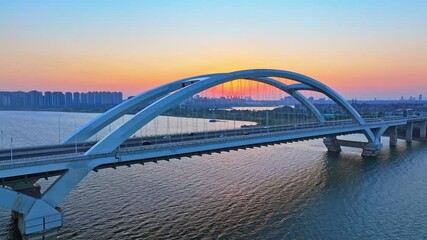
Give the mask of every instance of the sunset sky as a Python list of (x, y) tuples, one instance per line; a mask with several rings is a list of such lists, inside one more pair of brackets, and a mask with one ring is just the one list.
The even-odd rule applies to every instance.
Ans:
[(394, 99), (422, 94), (427, 98), (427, 1), (380, 1), (276, 1), (270, 0), (168, 1), (159, 0), (143, 1), (32, 1), (0, 0), (0, 91), (4, 90), (117, 91), (123, 91), (127, 97), (164, 83), (193, 75), (256, 68), (272, 68), (298, 72), (312, 77), (334, 88), (348, 98), (371, 99)]

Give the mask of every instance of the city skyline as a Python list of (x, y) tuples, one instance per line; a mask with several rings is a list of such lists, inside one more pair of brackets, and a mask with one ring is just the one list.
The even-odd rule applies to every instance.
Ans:
[(33, 90), (28, 92), (20, 91), (0, 91), (0, 108), (2, 107), (16, 109), (14, 108), (35, 109), (62, 108), (63, 107), (106, 107), (108, 108), (117, 105), (123, 101), (123, 96), (122, 92), (101, 92), (97, 91), (85, 92), (72, 92), (50, 91), (40, 92), (42, 91)]
[(42, 91), (122, 91), (126, 98), (167, 82), (199, 74), (231, 71), (253, 68), (273, 68), (301, 72), (334, 88), (348, 99), (398, 99), (402, 96), (426, 95), (427, 83), (427, 33), (421, 29), (427, 29), (427, 20), (424, 16), (427, 3), (423, 1), (330, 1), (326, 3), (315, 1), (269, 1), (267, 5), (262, 1), (217, 1), (213, 2), (191, 1), (170, 2), (166, 1), (119, 2), (107, 1), (50, 1), (44, 4), (34, 1), (5, 1), (0, 3), (0, 29), (3, 33), (0, 38), (0, 83), (4, 91), (29, 91), (36, 88)]

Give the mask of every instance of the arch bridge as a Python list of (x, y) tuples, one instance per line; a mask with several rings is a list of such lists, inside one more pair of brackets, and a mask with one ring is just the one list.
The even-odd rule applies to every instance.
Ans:
[[(58, 205), (77, 184), (89, 173), (103, 168), (124, 165), (177, 158), (271, 145), (317, 138), (323, 138), (328, 151), (340, 152), (342, 146), (363, 148), (362, 156), (376, 156), (382, 148), (381, 138), (386, 131), (390, 137), (390, 145), (396, 145), (398, 136), (397, 129), (404, 128), (406, 132), (405, 138), (408, 142), (412, 141), (413, 126), (418, 126), (420, 130), (420, 137), (425, 139), (427, 119), (422, 117), (408, 119), (402, 118), (364, 119), (341, 95), (321, 82), (304, 75), (288, 71), (269, 69), (254, 69), (233, 72), (203, 75), (183, 79), (160, 86), (140, 94), (112, 108), (94, 119), (79, 129), (60, 144), (41, 148), (36, 147), (15, 149), (15, 159), (10, 160), (7, 151), (0, 152), (0, 180), (3, 186), (0, 190), (0, 207), (12, 210), (24, 239), (39, 239), (56, 235), (63, 222), (63, 217)], [(245, 129), (223, 130), (219, 133), (193, 133), (189, 136), (168, 136), (167, 140), (148, 145), (140, 144), (126, 146), (133, 141), (131, 137), (140, 129), (154, 119), (175, 107), (188, 98), (213, 87), (239, 79), (245, 79), (269, 85), (290, 95), (313, 114), (316, 122), (252, 128), (249, 135)], [(327, 96), (347, 113), (352, 119), (337, 121), (326, 121), (320, 110), (300, 92), (306, 90), (318, 92)], [(133, 111), (138, 111), (130, 119), (119, 126), (97, 142), (86, 142), (92, 137), (118, 119)], [(339, 140), (336, 136), (362, 132), (366, 136), (367, 142), (359, 142)], [(60, 176), (49, 188), (42, 192), (35, 185), (40, 178), (47, 178), (51, 176)], [(276, 78), (292, 80), (293, 84), (286, 84)]]

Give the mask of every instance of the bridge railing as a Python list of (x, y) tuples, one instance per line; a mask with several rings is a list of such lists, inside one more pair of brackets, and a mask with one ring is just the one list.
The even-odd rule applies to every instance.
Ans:
[[(167, 143), (155, 145), (143, 146), (131, 147), (122, 149), (116, 153), (126, 153), (135, 152), (143, 150), (150, 150), (163, 149), (167, 147), (185, 146), (197, 144), (209, 143), (218, 142), (222, 142), (226, 140), (235, 140), (246, 139), (250, 138), (267, 136), (280, 135), (284, 132), (295, 132), (303, 130), (310, 130), (314, 128), (319, 129), (326, 129), (335, 127), (338, 125), (326, 125), (322, 126), (316, 125), (317, 126), (301, 128), (295, 127), (289, 128), (283, 131), (277, 131), (261, 132), (253, 134), (245, 135), (230, 136), (226, 136), (219, 138), (207, 138), (195, 140), (191, 140), (180, 142)], [(352, 124), (341, 124), (340, 126), (344, 127), (349, 126), (359, 126), (353, 122)]]
[[(167, 142), (145, 146), (141, 145), (118, 149), (107, 155), (111, 156), (118, 153), (128, 153), (138, 151), (161, 149), (177, 146), (184, 146), (214, 142), (220, 142), (226, 140), (234, 140), (265, 136), (279, 135), (285, 132), (292, 132), (304, 130), (319, 129), (331, 128), (338, 127), (359, 126), (358, 124), (351, 120), (342, 120), (331, 123), (332, 122), (318, 123), (312, 123), (300, 125), (294, 124), (271, 126), (266, 126), (253, 128), (259, 132), (251, 132), (250, 129), (229, 130), (230, 133), (241, 133), (234, 136), (229, 136), (225, 135), (221, 136), (205, 138), (194, 140), (190, 137), (185, 141)], [(78, 153), (73, 153), (43, 156), (15, 159), (4, 160), (0, 161), (0, 165), (10, 165), (29, 162), (34, 162), (51, 161), (65, 159), (73, 159), (78, 160), (85, 156), (83, 152)], [(389, 117), (382, 119), (366, 119), (366, 123), (384, 122), (400, 120), (404, 120), (408, 118), (400, 117)], [(251, 134), (244, 134), (244, 130), (250, 133)]]
[[(252, 133), (248, 135), (227, 136), (214, 138), (206, 138), (195, 140), (191, 140), (168, 143), (164, 143), (155, 145), (141, 146), (131, 147), (122, 149), (119, 151), (115, 151), (118, 153), (126, 153), (144, 150), (148, 150), (163, 149), (167, 147), (185, 146), (197, 144), (209, 143), (216, 142), (220, 142), (226, 140), (236, 140), (257, 137), (265, 136), (280, 135), (284, 132), (292, 132), (304, 130), (319, 129), (326, 129), (330, 128), (339, 127), (360, 126), (352, 120), (340, 120), (332, 123), (322, 123), (306, 124), (303, 126), (294, 124), (279, 126), (269, 126), (268, 128), (262, 127), (256, 127), (257, 130), (265, 129), (266, 131), (256, 133)], [(368, 119), (367, 123), (382, 123), (386, 122), (393, 121), (405, 120), (407, 118), (397, 117), (390, 117), (381, 120), (374, 118)], [(279, 128), (281, 131), (267, 131), (273, 128)], [(230, 130), (230, 132), (235, 132), (234, 130)]]
[(84, 156), (84, 153), (81, 152), (77, 154), (73, 153), (56, 155), (41, 156), (25, 158), (13, 159), (4, 160), (0, 161), (0, 166), (3, 165), (7, 165), (24, 163), (29, 162), (40, 162), (52, 160), (61, 159), (71, 158), (76, 157), (76, 158)]

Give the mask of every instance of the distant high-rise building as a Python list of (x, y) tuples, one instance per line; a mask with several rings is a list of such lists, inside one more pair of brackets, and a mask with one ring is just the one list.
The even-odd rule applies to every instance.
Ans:
[(66, 92), (65, 95), (65, 106), (72, 106), (73, 104), (73, 96), (71, 92)]
[(285, 97), (283, 99), (284, 104), (288, 105), (292, 105), (297, 103), (297, 102), (293, 97), (289, 96)]
[(10, 96), (10, 92), (0, 92), (0, 106), (9, 106), (11, 105)]
[(102, 101), (101, 92), (94, 92), (94, 105), (101, 105), (102, 103)]
[(48, 108), (51, 107), (52, 107), (52, 92), (48, 91), (47, 90), (44, 94), (43, 98), (44, 106)]
[(101, 97), (101, 104), (104, 105), (112, 105), (113, 101), (113, 96), (111, 92), (102, 92), (100, 93)]
[(87, 93), (88, 99), (88, 105), (95, 105), (95, 97), (94, 92), (89, 92)]
[(81, 93), (80, 96), (80, 102), (82, 106), (87, 106), (88, 104), (88, 94), (86, 93)]
[(16, 92), (11, 92), (10, 95), (10, 106), (14, 106), (19, 107), (28, 106), (29, 104), (29, 95), (25, 92), (20, 91)]
[(106, 109), (123, 102), (123, 94), (120, 92), (91, 92), (85, 93), (73, 92), (75, 93), (68, 92), (64, 93), (59, 91), (53, 92), (47, 91), (43, 93), (39, 91), (33, 90), (28, 92), (18, 91), (12, 92), (0, 91), (0, 107), (35, 108), (37, 109), (42, 108), (50, 108), (52, 107), (57, 108), (75, 106), (79, 106), (83, 107), (88, 106), (94, 106)]
[(79, 106), (81, 102), (80, 101), (80, 93), (78, 92), (74, 92), (73, 95), (73, 105), (75, 106)]
[(28, 106), (38, 108), (43, 106), (43, 96), (42, 92), (37, 91), (33, 90), (33, 91), (28, 92), (28, 104), (29, 102)]
[(53, 92), (52, 95), (52, 106), (55, 107), (59, 107), (64, 106), (65, 102), (65, 95), (61, 92)]
[(116, 104), (114, 105), (121, 103), (123, 100), (123, 96), (122, 92), (113, 92), (113, 104)]
[(420, 94), (419, 97), (419, 101), (422, 101), (422, 94)]

